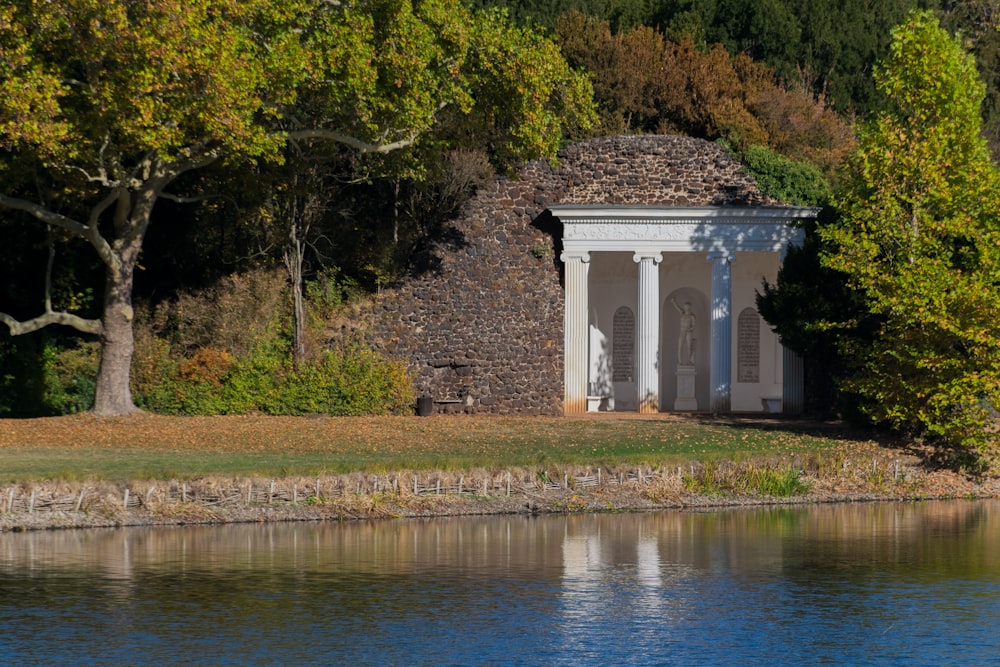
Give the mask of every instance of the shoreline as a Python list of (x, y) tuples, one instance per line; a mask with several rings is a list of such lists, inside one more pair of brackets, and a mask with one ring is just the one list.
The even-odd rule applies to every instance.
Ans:
[(667, 473), (651, 468), (612, 471), (596, 484), (593, 475), (566, 474), (561, 482), (550, 482), (544, 470), (518, 470), (516, 475), (483, 471), (415, 473), (376, 476), (356, 474), (307, 479), (204, 478), (190, 481), (82, 482), (51, 482), (0, 486), (0, 533), (39, 530), (313, 521), (373, 520), (464, 516), (634, 512), (665, 510), (695, 511), (712, 509), (810, 505), (841, 503), (1000, 498), (1000, 478), (975, 481), (952, 471), (928, 470), (911, 463), (889, 480), (880, 475), (864, 475), (849, 467), (827, 476), (800, 475), (809, 490), (798, 495), (778, 496), (755, 494), (691, 492), (681, 471)]

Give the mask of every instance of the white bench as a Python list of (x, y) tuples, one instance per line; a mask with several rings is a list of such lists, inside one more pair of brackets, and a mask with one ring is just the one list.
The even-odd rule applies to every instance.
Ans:
[(608, 411), (608, 403), (609, 397), (605, 396), (587, 396), (587, 412), (591, 412)]

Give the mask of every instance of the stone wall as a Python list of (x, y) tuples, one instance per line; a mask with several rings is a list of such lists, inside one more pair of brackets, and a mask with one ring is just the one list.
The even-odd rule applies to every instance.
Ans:
[(602, 137), (572, 145), (559, 153), (557, 166), (544, 161), (527, 164), (514, 178), (503, 178), (476, 194), (453, 225), (457, 238), (435, 250), (440, 263), (436, 271), (411, 279), (382, 295), (367, 314), (369, 335), (376, 348), (409, 360), (419, 395), (433, 397), (437, 412), (460, 411), (501, 414), (562, 414), (563, 391), (563, 293), (559, 258), (561, 227), (545, 209), (556, 204), (670, 205), (686, 206), (770, 204), (741, 165), (713, 143), (679, 136)]

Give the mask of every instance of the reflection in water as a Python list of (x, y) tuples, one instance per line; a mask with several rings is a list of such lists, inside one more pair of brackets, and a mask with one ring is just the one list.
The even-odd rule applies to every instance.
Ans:
[(1000, 510), (996, 502), (951, 502), (620, 515), (467, 518), (423, 521), (257, 525), (0, 534), (0, 664), (457, 664), (972, 664), (992, 661), (1000, 652)]

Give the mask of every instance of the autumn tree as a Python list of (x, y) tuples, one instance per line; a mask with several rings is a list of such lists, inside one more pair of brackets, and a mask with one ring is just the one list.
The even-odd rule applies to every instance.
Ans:
[(687, 34), (673, 40), (653, 28), (642, 26), (614, 33), (608, 22), (573, 11), (558, 18), (555, 34), (569, 63), (589, 71), (604, 130), (623, 132), (673, 132), (709, 139), (724, 139), (741, 151), (754, 145), (764, 145), (794, 159), (814, 162), (829, 173), (840, 163), (854, 142), (849, 124), (828, 106), (825, 98), (804, 85), (782, 86), (773, 69), (742, 54), (732, 56), (720, 43), (705, 47)]
[[(472, 15), (455, 0), (360, 0), (356, 2), (313, 3), (300, 0), (67, 0), (50, 3), (14, 0), (0, 7), (0, 145), (10, 159), (38, 163), (46, 177), (41, 195), (29, 198), (24, 191), (0, 193), (0, 207), (87, 243), (105, 266), (103, 302), (99, 319), (55, 309), (46, 293), (43, 314), (23, 320), (3, 312), (0, 317), (14, 336), (60, 323), (100, 337), (102, 350), (94, 408), (96, 414), (127, 414), (135, 410), (128, 382), (133, 349), (132, 281), (155, 204), (165, 198), (182, 199), (171, 187), (181, 175), (220, 161), (280, 159), (287, 141), (335, 143), (358, 153), (383, 153), (411, 148), (432, 132), (445, 112), (471, 113), (476, 107), (475, 86), (499, 77), (514, 78), (495, 128), (512, 154), (529, 157), (551, 153), (566, 127), (590, 122), (587, 84), (558, 60), (531, 74), (520, 73), (524, 53), (508, 49), (505, 60), (484, 73), (476, 50), (504, 44), (507, 26), (493, 15)], [(522, 96), (538, 106), (528, 109)]]
[(936, 437), (952, 444), (982, 449), (992, 443), (989, 426), (1000, 400), (1000, 209), (1000, 178), (980, 133), (980, 108), (985, 92), (972, 57), (963, 50), (962, 43), (941, 28), (932, 13), (920, 11), (893, 32), (890, 54), (875, 71), (877, 87), (888, 101), (888, 109), (862, 128), (859, 146), (850, 161), (845, 190), (838, 199), (839, 221), (818, 230), (828, 248), (822, 257), (823, 265), (842, 274), (880, 325), (870, 344), (841, 350), (856, 366), (844, 387), (860, 396), (871, 419)]
[(933, 4), (916, 0), (677, 0), (661, 4), (651, 23), (661, 25), (671, 36), (692, 35), (699, 44), (722, 43), (731, 54), (744, 54), (773, 68), (784, 82), (793, 82), (804, 76), (814, 94), (824, 93), (836, 109), (866, 114), (878, 106), (878, 101), (871, 80), (871, 64), (884, 55), (888, 46), (890, 28), (902, 21), (908, 11)]

